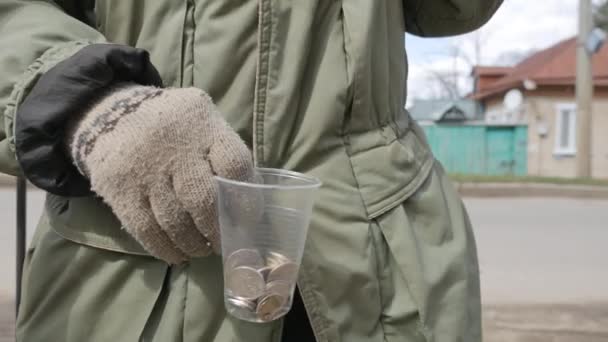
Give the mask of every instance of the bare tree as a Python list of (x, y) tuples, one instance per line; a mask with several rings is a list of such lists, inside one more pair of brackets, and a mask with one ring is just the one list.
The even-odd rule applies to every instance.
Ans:
[(431, 68), (427, 68), (426, 72), (433, 88), (433, 98), (450, 99), (456, 99), (465, 96), (469, 90), (470, 72), (474, 66), (480, 65), (484, 62), (483, 55), (483, 49), (492, 34), (486, 29), (478, 30), (470, 34), (454, 40), (446, 52), (446, 56), (450, 58), (451, 62), (448, 68), (441, 70)]
[(466, 61), (468, 68), (483, 64), (485, 61), (483, 57), (483, 48), (492, 36), (492, 32), (486, 28), (482, 28), (455, 40), (452, 47), (456, 52), (459, 57)]
[(428, 76), (429, 82), (433, 88), (431, 89), (432, 97), (438, 99), (456, 99), (461, 97), (462, 93), (458, 83), (457, 77), (450, 72), (427, 69)]
[(598, 2), (593, 5), (596, 5), (594, 9), (594, 20), (596, 25), (601, 28), (605, 31), (608, 31), (608, 1), (601, 1), (603, 2)]

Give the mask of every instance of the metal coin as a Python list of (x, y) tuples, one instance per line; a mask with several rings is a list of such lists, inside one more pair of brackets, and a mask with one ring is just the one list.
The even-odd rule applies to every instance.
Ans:
[(227, 297), (227, 302), (233, 306), (238, 308), (248, 310), (252, 312), (256, 310), (256, 303), (253, 301), (235, 297)]
[(271, 294), (261, 298), (258, 304), (256, 312), (259, 318), (265, 321), (271, 321), (277, 312), (278, 313), (286, 301), (286, 298), (280, 295), (276, 294)]
[(292, 285), (290, 283), (280, 280), (277, 280), (267, 283), (266, 288), (266, 293), (268, 294), (275, 293), (273, 294), (278, 294), (286, 298), (288, 298), (291, 294)]
[(239, 266), (230, 271), (229, 271), (227, 279), (227, 289), (230, 290), (232, 295), (238, 297), (248, 300), (254, 300), (263, 295), (265, 290), (265, 282), (262, 274), (252, 267), (246, 266)]
[(292, 282), (296, 279), (298, 271), (298, 265), (292, 262), (288, 262), (279, 265), (272, 269), (267, 278), (268, 283), (278, 280), (288, 282)]
[(245, 318), (243, 317), (249, 317), (253, 315), (257, 315), (257, 306), (255, 302), (233, 297), (228, 297), (226, 300), (226, 308), (228, 312), (237, 317)]
[(263, 275), (264, 279), (268, 279), (267, 278), (270, 272), (273, 268), (274, 267), (268, 266), (264, 266), (266, 267), (259, 268), (258, 271)]
[(269, 252), (266, 256), (266, 264), (272, 267), (276, 267), (282, 264), (291, 262), (291, 260), (287, 257), (279, 253), (275, 252)]
[(253, 249), (239, 249), (228, 256), (225, 263), (225, 269), (229, 271), (234, 268), (241, 266), (249, 266), (257, 268), (264, 265), (263, 259), (258, 251)]

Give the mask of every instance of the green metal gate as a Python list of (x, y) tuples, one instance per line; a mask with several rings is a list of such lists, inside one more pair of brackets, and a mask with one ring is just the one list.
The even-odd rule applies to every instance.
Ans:
[(490, 175), (509, 175), (514, 174), (515, 163), (514, 152), (514, 130), (510, 127), (488, 127), (486, 130), (486, 151), (487, 164), (486, 173)]
[(423, 126), (423, 127), (435, 156), (450, 173), (492, 175), (527, 175), (527, 126), (502, 126), (468, 125), (438, 124)]

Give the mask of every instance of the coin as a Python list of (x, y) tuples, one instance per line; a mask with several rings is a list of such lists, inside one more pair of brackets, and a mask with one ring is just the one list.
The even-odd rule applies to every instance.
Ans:
[(272, 282), (278, 280), (288, 282), (292, 282), (296, 279), (298, 271), (298, 265), (292, 262), (288, 262), (279, 265), (273, 268), (270, 272), (267, 278), (267, 282)]
[(254, 300), (263, 295), (265, 290), (265, 282), (262, 274), (252, 267), (246, 266), (239, 266), (230, 271), (229, 271), (227, 279), (227, 287), (231, 292), (232, 295), (248, 300)]
[(250, 317), (253, 315), (257, 315), (257, 306), (255, 302), (239, 298), (231, 297), (227, 297), (226, 302), (226, 308), (228, 312), (237, 317), (243, 318)]
[(271, 294), (261, 298), (258, 304), (256, 312), (259, 318), (265, 321), (270, 321), (274, 317), (277, 312), (279, 312), (282, 307), (285, 303), (286, 299), (282, 296), (277, 294)]
[(242, 298), (232, 297), (227, 297), (227, 302), (233, 306), (238, 308), (240, 309), (244, 309), (248, 310), (252, 312), (257, 309), (256, 308), (256, 303), (253, 301), (247, 300)]
[(273, 268), (270, 266), (264, 266), (266, 267), (259, 268), (258, 271), (259, 272), (263, 275), (264, 279), (268, 279), (267, 278), (270, 272)]
[(292, 261), (287, 257), (282, 254), (275, 252), (268, 252), (266, 256), (266, 264), (272, 267), (276, 267), (282, 264), (287, 263)]
[(231, 269), (241, 266), (250, 266), (255, 268), (260, 267), (264, 265), (263, 259), (258, 251), (253, 249), (239, 249), (231, 254), (226, 258), (225, 267), (228, 271)]
[(269, 294), (271, 293), (278, 294), (286, 298), (290, 297), (292, 286), (290, 283), (280, 280), (276, 280), (266, 284), (266, 293)]

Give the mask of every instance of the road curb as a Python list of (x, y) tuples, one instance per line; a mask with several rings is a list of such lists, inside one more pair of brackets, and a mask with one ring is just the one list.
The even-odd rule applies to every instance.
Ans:
[(462, 197), (561, 197), (572, 198), (595, 199), (608, 199), (608, 187), (602, 186), (559, 185), (555, 184), (532, 183), (455, 183), (455, 187)]
[[(16, 187), (17, 177), (12, 176), (3, 174), (0, 174), (0, 189), (15, 189)], [(27, 186), (28, 190), (36, 190), (39, 189), (29, 182), (27, 182)]]
[(3, 174), (0, 174), (0, 187), (10, 187), (10, 186), (14, 187), (16, 183), (16, 177)]
[[(608, 199), (608, 186), (591, 186), (571, 185), (536, 183), (476, 183), (468, 182), (460, 183), (456, 182), (453, 184), (462, 197), (561, 197), (572, 198), (595, 199)], [(16, 177), (0, 174), (0, 187), (5, 188), (14, 188), (16, 183)], [(30, 188), (35, 188), (30, 184), (28, 184)]]

